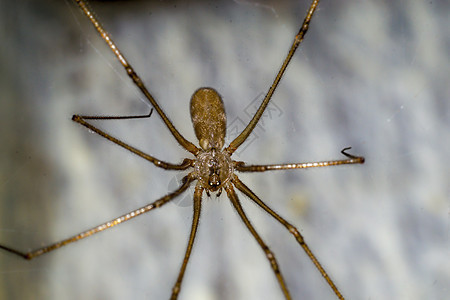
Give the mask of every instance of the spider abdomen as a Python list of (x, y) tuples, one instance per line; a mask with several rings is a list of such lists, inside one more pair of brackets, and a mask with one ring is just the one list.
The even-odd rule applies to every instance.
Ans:
[(190, 108), (191, 118), (197, 138), (202, 149), (206, 151), (214, 148), (220, 150), (223, 148), (226, 131), (226, 117), (223, 102), (217, 91), (211, 88), (199, 88), (193, 95), (191, 99)]

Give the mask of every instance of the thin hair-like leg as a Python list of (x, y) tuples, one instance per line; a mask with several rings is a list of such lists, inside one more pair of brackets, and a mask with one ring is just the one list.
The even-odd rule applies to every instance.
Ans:
[(296, 163), (282, 164), (260, 165), (247, 165), (243, 162), (236, 162), (235, 169), (241, 172), (263, 172), (273, 170), (301, 169), (332, 166), (352, 164), (363, 164), (366, 158), (363, 157), (355, 156), (347, 153), (346, 150), (352, 149), (349, 147), (344, 149), (340, 152), (344, 155), (349, 158), (342, 160), (333, 160), (316, 162)]
[(102, 26), (88, 7), (87, 3), (82, 0), (74, 0), (91, 22), (102, 38), (107, 44), (124, 68), (131, 80), (135, 83), (151, 104), (156, 110), (163, 120), (167, 127), (180, 145), (188, 151), (195, 155), (200, 151), (196, 146), (184, 138), (176, 129), (152, 96), (143, 83), (140, 77), (139, 77), (118, 48), (107, 31)]
[(318, 270), (325, 279), (331, 288), (339, 299), (344, 299), (341, 293), (330, 277), (310, 249), (304, 240), (304, 239), (300, 232), (292, 225), (275, 212), (269, 207), (252, 192), (237, 176), (233, 176), (232, 182), (238, 189), (246, 195), (259, 206), (268, 213), (279, 222), (286, 227), (287, 230), (292, 234), (314, 264)]
[(115, 120), (134, 119), (139, 119), (150, 118), (153, 112), (153, 108), (152, 108), (149, 113), (144, 115), (124, 116), (99, 116), (101, 115), (91, 116), (84, 115), (81, 117), (85, 120)]
[(258, 243), (264, 252), (265, 252), (266, 256), (270, 263), (272, 269), (278, 281), (284, 295), (286, 299), (291, 299), (291, 297), (277, 262), (274, 254), (264, 242), (255, 229), (246, 215), (241, 205), (238, 197), (231, 183), (228, 183), (225, 187), (228, 196), (239, 215), (246, 226)]
[[(193, 159), (185, 159), (179, 164), (173, 164), (162, 161), (139, 150), (127, 144), (116, 138), (101, 130), (89, 123), (84, 120), (89, 119), (95, 119), (98, 117), (89, 116), (73, 115), (72, 120), (82, 125), (92, 131), (98, 134), (108, 140), (118, 145), (139, 156), (151, 162), (158, 167), (165, 169), (178, 170), (184, 170), (192, 166)], [(109, 117), (103, 117), (106, 118), (111, 118)]]
[(132, 211), (126, 214), (94, 227), (69, 238), (47, 246), (28, 252), (22, 252), (6, 246), (0, 245), (0, 248), (14, 254), (29, 260), (62, 247), (66, 245), (83, 239), (113, 227), (150, 211), (154, 209), (162, 206), (186, 190), (194, 179), (192, 175), (189, 174), (183, 178), (183, 183), (177, 190), (157, 200), (152, 203)]
[(266, 95), (260, 106), (251, 120), (244, 130), (234, 139), (226, 149), (226, 150), (230, 155), (235, 152), (240, 145), (246, 140), (251, 133), (261, 117), (269, 102), (282, 77), (288, 65), (296, 50), (300, 44), (303, 40), (304, 36), (308, 30), (311, 19), (318, 5), (319, 0), (313, 0), (308, 10), (307, 14), (299, 31), (295, 37), (292, 45), (282, 65)]
[(170, 299), (173, 300), (177, 299), (179, 293), (181, 289), (181, 285), (187, 265), (189, 261), (193, 246), (197, 231), (200, 217), (201, 209), (202, 194), (204, 189), (198, 185), (197, 185), (195, 189), (193, 200), (193, 217), (190, 236), (186, 250), (183, 262), (181, 267), (176, 281), (172, 290), (172, 294)]

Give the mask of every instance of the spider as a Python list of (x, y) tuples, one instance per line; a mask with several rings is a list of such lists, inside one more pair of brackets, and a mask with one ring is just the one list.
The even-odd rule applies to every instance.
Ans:
[[(288, 230), (303, 249), (339, 299), (343, 299), (342, 294), (310, 249), (297, 229), (269, 207), (238, 178), (236, 172), (263, 172), (273, 170), (299, 169), (364, 163), (364, 158), (347, 153), (348, 147), (340, 151), (347, 159), (314, 162), (266, 165), (248, 165), (244, 162), (232, 160), (232, 155), (247, 139), (259, 121), (297, 48), (303, 40), (318, 4), (319, 0), (312, 1), (302, 24), (285, 59), (272, 84), (255, 114), (244, 130), (229, 144), (225, 146), (226, 116), (222, 99), (215, 89), (208, 87), (199, 88), (194, 93), (190, 102), (190, 111), (195, 133), (199, 143), (199, 147), (184, 138), (173, 125), (116, 45), (89, 8), (84, 0), (74, 0), (118, 59), (133, 82), (141, 91), (153, 107), (149, 114), (136, 116), (97, 116), (73, 115), (72, 120), (112, 142), (145, 159), (158, 167), (168, 170), (190, 171), (183, 179), (181, 184), (177, 189), (156, 201), (61, 241), (26, 253), (1, 245), (0, 248), (29, 260), (115, 226), (166, 204), (185, 191), (196, 181), (193, 199), (193, 217), (190, 234), (183, 261), (172, 290), (171, 299), (177, 299), (181, 290), (182, 282), (191, 254), (200, 218), (203, 194), (210, 196), (212, 192), (219, 196), (224, 191), (240, 217), (265, 254), (285, 298), (292, 299), (275, 256), (255, 229), (245, 213), (235, 190), (236, 188), (260, 207)], [(178, 143), (195, 158), (186, 158), (179, 164), (165, 162), (143, 152), (119, 140), (91, 124), (89, 120), (105, 120), (147, 118), (151, 116), (154, 108)]]

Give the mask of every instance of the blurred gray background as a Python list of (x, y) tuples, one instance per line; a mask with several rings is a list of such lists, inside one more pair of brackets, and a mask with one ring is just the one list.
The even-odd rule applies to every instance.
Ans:
[[(251, 163), (280, 163), (340, 159), (340, 149), (352, 145), (351, 153), (366, 156), (366, 164), (325, 169), (284, 171), (241, 175), (241, 179), (270, 206), (299, 228), (310, 246), (347, 299), (447, 299), (450, 285), (450, 87), (450, 28), (448, 0), (352, 1), (322, 1), (303, 44), (296, 54), (253, 138), (233, 158)], [(175, 188), (182, 174), (164, 171), (85, 130), (70, 120), (72, 114), (144, 114), (150, 109), (99, 36), (71, 1), (0, 1), (0, 243), (26, 250), (58, 241), (151, 202)], [(179, 131), (197, 144), (189, 117), (189, 98), (199, 86), (212, 86), (222, 94), (228, 116), (230, 136), (245, 124), (270, 85), (304, 17), (309, 1), (105, 1), (92, 3), (94, 11)], [(6, 253), (0, 253), (0, 299), (168, 299), (186, 248), (192, 214), (189, 192), (176, 201), (127, 223), (29, 262)], [(205, 198), (198, 237), (179, 299), (282, 299), (281, 291), (265, 257), (223, 194), (220, 198)], [(334, 294), (289, 233), (241, 195), (243, 205), (259, 232), (275, 253), (294, 299), (335, 299)], [(107, 121), (96, 123), (115, 136), (163, 160), (178, 162), (189, 154), (178, 146), (156, 113), (149, 120)]]

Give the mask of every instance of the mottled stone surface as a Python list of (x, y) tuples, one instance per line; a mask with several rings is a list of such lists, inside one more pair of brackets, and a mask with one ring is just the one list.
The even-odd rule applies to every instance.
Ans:
[[(450, 172), (449, 7), (448, 1), (322, 1), (303, 44), (299, 49), (255, 133), (232, 158), (253, 163), (280, 163), (338, 159), (342, 148), (352, 146), (351, 153), (366, 156), (366, 164), (314, 170), (281, 171), (241, 176), (242, 181), (279, 213), (297, 227), (347, 299), (445, 299), (450, 282)], [(0, 242), (24, 250), (55, 242), (146, 204), (174, 189), (183, 175), (159, 169), (92, 134), (70, 120), (73, 114), (145, 114), (150, 108), (87, 21), (70, 1), (4, 1), (0, 1), (0, 95)], [(127, 5), (122, 2), (92, 4), (94, 9), (123, 52), (179, 131), (189, 140), (196, 141), (189, 114), (189, 99), (198, 87), (211, 86), (222, 95), (228, 120), (227, 144), (248, 121), (267, 90), (305, 14), (308, 2), (197, 1), (150, 4), (137, 0)], [(168, 299), (184, 254), (192, 215), (192, 190), (165, 207), (103, 233), (30, 262), (0, 252), (0, 299)], [(281, 291), (260, 248), (243, 226), (223, 192), (219, 200), (205, 198), (198, 238), (179, 299), (282, 299)], [(241, 196), (243, 205), (261, 235), (276, 254), (294, 299), (334, 299), (332, 292), (289, 233)], [(180, 162), (187, 154), (174, 141), (156, 113), (149, 120), (105, 121), (95, 124), (163, 161)]]

